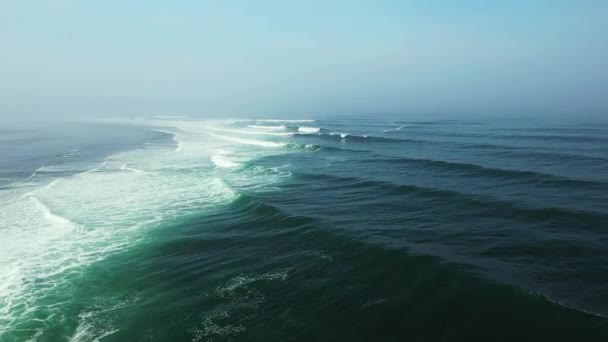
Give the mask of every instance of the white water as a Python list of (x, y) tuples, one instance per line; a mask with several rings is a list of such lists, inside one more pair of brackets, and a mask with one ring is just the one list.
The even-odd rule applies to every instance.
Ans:
[[(236, 199), (238, 195), (232, 186), (259, 191), (275, 188), (274, 183), (291, 174), (278, 169), (256, 167), (241, 171), (240, 165), (258, 156), (289, 152), (284, 142), (242, 138), (238, 136), (222, 136), (209, 131), (209, 127), (218, 127), (219, 122), (157, 120), (151, 124), (164, 128), (158, 130), (171, 135), (177, 147), (164, 144), (149, 144), (144, 148), (114, 154), (101, 163), (91, 163), (86, 171), (67, 176), (62, 172), (52, 173), (50, 167), (43, 167), (35, 172), (46, 174), (40, 180), (33, 174), (25, 185), (0, 191), (0, 276), (0, 341), (4, 334), (27, 322), (32, 340), (46, 329), (58, 324), (63, 303), (54, 300), (59, 291), (68, 291), (70, 279), (86, 271), (87, 266), (130, 248), (152, 236), (150, 232), (160, 228), (164, 222), (192, 213), (200, 213)], [(77, 330), (69, 336), (72, 340), (94, 340), (115, 332), (113, 327), (94, 327), (94, 313), (82, 312)], [(54, 168), (60, 171), (82, 169), (83, 165), (66, 158), (66, 163)], [(41, 310), (49, 314), (40, 317)], [(176, 127), (173, 132), (165, 127)]]
[(261, 131), (257, 130), (243, 130), (225, 129), (214, 127), (209, 127), (210, 130), (221, 132), (232, 133), (250, 135), (261, 135), (282, 136), (290, 136), (294, 134), (290, 132), (269, 132), (266, 130)]
[(332, 132), (329, 134), (332, 136), (337, 135), (341, 135), (339, 136), (343, 139), (345, 138), (350, 134), (346, 133)]
[(301, 126), (303, 127), (299, 127), (298, 130), (301, 133), (311, 134), (314, 133), (318, 133), (320, 132), (320, 128), (316, 127), (309, 127)]
[(224, 156), (222, 153), (214, 154), (211, 158), (212, 162), (218, 167), (223, 168), (232, 168), (240, 166), (240, 164), (233, 161)]
[(224, 140), (238, 143), (242, 144), (259, 146), (266, 147), (284, 147), (287, 145), (284, 143), (261, 140), (250, 139), (246, 139), (228, 136), (220, 135), (213, 133), (211, 133), (212, 136), (217, 137)]
[(266, 130), (285, 130), (287, 126), (283, 125), (277, 126), (265, 125), (248, 125), (247, 128)]
[(259, 119), (254, 121), (258, 122), (262, 122), (277, 123), (302, 123), (313, 122), (316, 120), (308, 119), (299, 119), (295, 120), (293, 119), (289, 120), (275, 119)]

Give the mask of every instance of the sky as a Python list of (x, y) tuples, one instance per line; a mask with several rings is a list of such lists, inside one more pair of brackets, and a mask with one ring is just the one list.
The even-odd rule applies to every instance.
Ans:
[(548, 116), (552, 115), (608, 117), (608, 0), (525, 0), (329, 1), (278, 1), (260, 0), (186, 1), (0, 0), (0, 118), (31, 117), (89, 117), (159, 115), (220, 116), (267, 116), (356, 115), (377, 113), (505, 116), (510, 115)]

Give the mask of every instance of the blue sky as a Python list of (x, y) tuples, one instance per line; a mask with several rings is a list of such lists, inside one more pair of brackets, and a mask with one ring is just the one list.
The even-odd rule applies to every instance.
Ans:
[(0, 116), (101, 116), (175, 114), (210, 116), (239, 116), (254, 115), (285, 116), (384, 113), (459, 115), (581, 115), (608, 116), (608, 39), (608, 1), (515, 1), (226, 1), (78, 1), (74, 0), (0, 1)]

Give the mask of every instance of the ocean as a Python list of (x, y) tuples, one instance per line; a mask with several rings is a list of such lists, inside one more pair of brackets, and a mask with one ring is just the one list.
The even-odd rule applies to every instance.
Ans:
[(567, 120), (481, 119), (459, 120), (345, 117), (312, 120), (256, 119), (211, 120), (170, 117), (91, 122), (32, 122), (0, 128), (0, 341), (542, 341), (608, 341), (608, 123)]

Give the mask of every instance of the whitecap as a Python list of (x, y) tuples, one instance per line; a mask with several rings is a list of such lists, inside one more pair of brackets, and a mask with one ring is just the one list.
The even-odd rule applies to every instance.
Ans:
[(129, 171), (137, 173), (142, 174), (146, 173), (146, 171), (142, 170), (136, 168), (128, 167), (128, 164), (125, 163), (121, 165), (120, 169), (125, 171)]
[(217, 167), (222, 168), (234, 168), (239, 166), (241, 165), (227, 158), (223, 155), (223, 154), (219, 153), (217, 154), (212, 156), (211, 159), (212, 161)]
[(224, 129), (213, 127), (209, 127), (209, 129), (216, 131), (228, 133), (242, 134), (249, 135), (262, 135), (283, 136), (290, 136), (294, 134), (290, 132), (279, 132), (257, 131), (238, 130), (228, 129)]
[(249, 125), (246, 127), (254, 129), (271, 130), (285, 130), (287, 126), (283, 125), (278, 126), (264, 125)]
[(299, 127), (298, 130), (301, 133), (310, 134), (314, 133), (318, 133), (320, 132), (320, 128), (316, 127), (311, 127), (301, 126), (303, 127)]
[(315, 122), (315, 120), (311, 119), (259, 119), (254, 121), (258, 122), (283, 123), (283, 122), (288, 123), (300, 123)]

